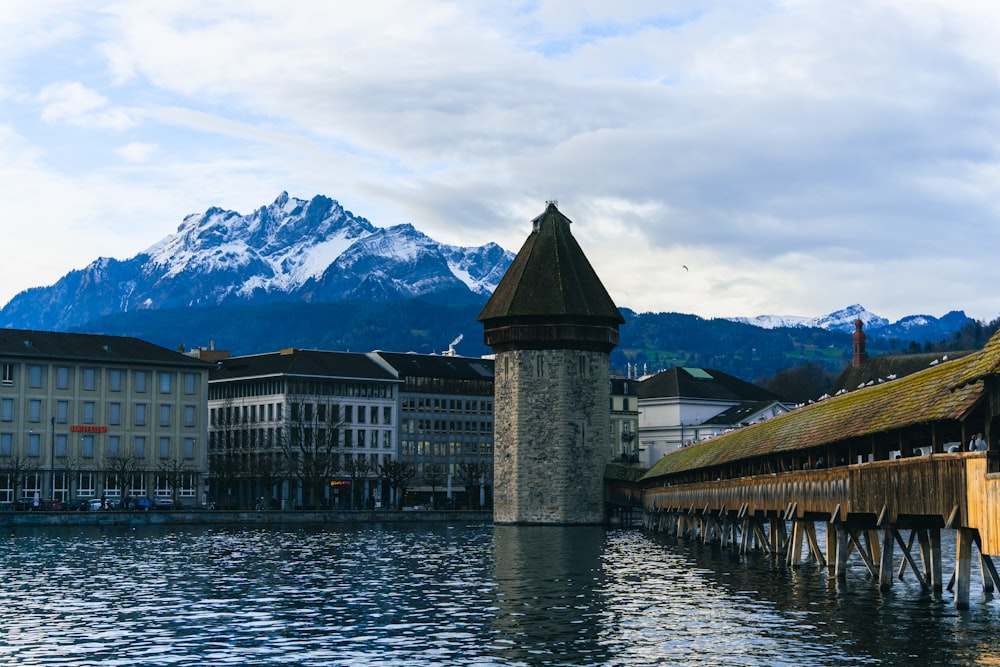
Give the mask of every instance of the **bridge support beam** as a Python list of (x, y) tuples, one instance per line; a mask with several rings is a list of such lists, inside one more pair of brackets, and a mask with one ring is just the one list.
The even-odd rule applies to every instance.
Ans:
[(956, 609), (968, 609), (969, 605), (972, 545), (974, 540), (973, 529), (965, 528), (958, 528), (956, 540), (956, 569), (955, 576), (956, 580), (955, 599)]

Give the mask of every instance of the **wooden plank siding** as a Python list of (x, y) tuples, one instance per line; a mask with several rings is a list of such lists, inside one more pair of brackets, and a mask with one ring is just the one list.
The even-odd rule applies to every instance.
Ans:
[(1000, 529), (989, 524), (998, 520), (994, 509), (1000, 500), (1000, 474), (986, 486), (985, 455), (955, 453), (874, 462), (817, 470), (807, 470), (671, 486), (650, 486), (645, 489), (644, 510), (651, 512), (663, 510), (738, 511), (746, 505), (749, 512), (784, 512), (794, 504), (797, 518), (820, 515), (851, 523), (861, 523), (873, 526), (877, 518), (892, 524), (902, 521), (921, 522), (943, 526), (957, 506), (957, 526), (977, 528), (984, 537), (984, 549), (989, 553), (1000, 553), (1000, 543), (995, 548), (985, 535), (1000, 537)]
[(978, 529), (982, 544), (982, 552), (994, 556), (1000, 555), (1000, 473), (987, 473), (987, 458), (977, 456), (969, 459), (967, 464), (969, 469), (967, 476), (969, 481), (967, 495), (967, 527)]

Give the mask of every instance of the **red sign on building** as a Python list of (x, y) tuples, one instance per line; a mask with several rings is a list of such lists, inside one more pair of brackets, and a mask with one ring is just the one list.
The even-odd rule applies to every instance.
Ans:
[(71, 432), (88, 433), (105, 433), (109, 430), (107, 426), (87, 425), (71, 425), (70, 429)]

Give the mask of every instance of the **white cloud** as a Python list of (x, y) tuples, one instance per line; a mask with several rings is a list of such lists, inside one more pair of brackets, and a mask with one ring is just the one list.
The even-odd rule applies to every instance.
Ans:
[(153, 154), (159, 147), (155, 144), (138, 142), (132, 142), (123, 146), (119, 147), (116, 151), (121, 157), (130, 162), (142, 163), (148, 162)]
[(41, 114), (42, 119), (48, 122), (61, 122), (84, 127), (119, 130), (126, 129), (136, 123), (124, 110), (112, 107), (107, 99), (95, 91), (87, 88), (78, 82), (58, 82), (47, 86), (38, 94), (38, 100), (44, 105)]
[[(965, 307), (980, 318), (1000, 313), (1000, 297), (978, 286), (1000, 280), (991, 249), (999, 243), (1000, 101), (1000, 7), (974, 1), (886, 0), (865, 3), (755, 2), (751, 3), (547, 1), (519, 4), (248, 2), (110, 2), (93, 12), (87, 3), (64, 0), (21, 15), (0, 10), (0, 24), (15, 40), (0, 47), (0, 104), (34, 167), (17, 180), (32, 192), (89, 189), (109, 201), (72, 212), (40, 195), (35, 215), (93, 228), (83, 210), (112, 226), (133, 215), (149, 221), (142, 242), (158, 239), (186, 214), (215, 205), (246, 211), (269, 202), (282, 189), (302, 198), (323, 192), (382, 226), (407, 221), (450, 243), (497, 242), (516, 250), (546, 199), (557, 198), (614, 297), (626, 307), (724, 315), (821, 314), (857, 301), (887, 317)], [(979, 284), (948, 276), (958, 265), (978, 266)], [(41, 102), (45, 128), (31, 127), (26, 111)], [(133, 194), (168, 207), (148, 209)], [(19, 191), (0, 184), (0, 196)]]

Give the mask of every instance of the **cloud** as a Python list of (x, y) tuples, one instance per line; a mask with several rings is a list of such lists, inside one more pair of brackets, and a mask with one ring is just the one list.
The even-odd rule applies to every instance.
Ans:
[[(817, 315), (858, 301), (888, 317), (967, 306), (984, 318), (1000, 313), (1000, 295), (989, 296), (972, 281), (942, 287), (959, 264), (975, 265), (985, 284), (1000, 280), (990, 249), (999, 242), (1000, 54), (994, 47), (1000, 10), (985, 3), (877, 0), (863, 4), (784, 1), (729, 4), (677, 1), (618, 4), (553, 0), (511, 5), (387, 2), (353, 3), (111, 2), (99, 12), (67, 0), (25, 18), (0, 17), (0, 25), (41, 37), (5, 46), (0, 82), (6, 101), (28, 88), (52, 134), (10, 120), (43, 171), (67, 183), (99, 181), (109, 196), (131, 201), (130, 191), (173, 204), (144, 217), (170, 230), (182, 215), (215, 205), (246, 211), (270, 201), (281, 189), (303, 197), (326, 193), (381, 226), (408, 221), (449, 243), (497, 242), (516, 250), (546, 199), (557, 198), (615, 298), (629, 307), (726, 315), (789, 314)], [(31, 63), (33, 77), (17, 76)], [(673, 270), (686, 263), (690, 276)]]
[(143, 163), (149, 161), (151, 156), (159, 147), (155, 144), (136, 142), (132, 142), (123, 146), (119, 147), (116, 151), (121, 157), (130, 162)]
[(61, 122), (83, 127), (104, 129), (123, 130), (134, 125), (135, 121), (122, 109), (112, 107), (107, 99), (95, 91), (87, 88), (78, 82), (58, 82), (47, 86), (38, 94), (38, 101), (44, 104), (41, 115), (43, 120), (50, 123)]

